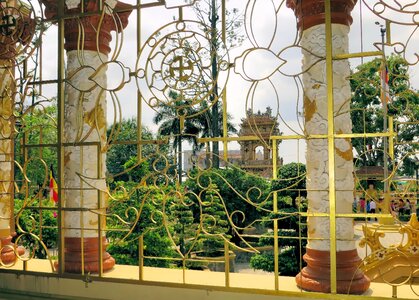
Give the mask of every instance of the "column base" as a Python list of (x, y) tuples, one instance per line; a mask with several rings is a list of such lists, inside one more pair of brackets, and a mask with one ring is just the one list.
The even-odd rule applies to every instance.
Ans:
[[(81, 238), (66, 237), (64, 240), (64, 257), (64, 271), (70, 273), (82, 273), (82, 266), (84, 263), (84, 272), (98, 273), (100, 269), (99, 258), (99, 242), (97, 237), (89, 238), (84, 238), (84, 258), (82, 264), (81, 242)], [(115, 264), (115, 259), (106, 251), (107, 243), (106, 237), (102, 237), (102, 245), (103, 253), (102, 258), (103, 272), (107, 271), (113, 268)], [(54, 264), (56, 271), (58, 268), (58, 261)]]
[[(307, 248), (306, 253), (303, 257), (307, 264), (296, 277), (297, 286), (305, 290), (315, 292), (330, 293), (331, 289), (330, 282), (330, 251), (321, 251)], [(369, 288), (370, 282), (369, 278), (365, 276), (359, 268), (361, 262), (356, 249), (353, 250), (336, 252), (337, 260), (337, 293), (346, 294), (362, 294)]]
[(20, 246), (16, 247), (11, 241), (13, 237), (11, 234), (9, 237), (5, 238), (1, 238), (1, 249), (2, 247), (1, 254), (1, 261), (2, 265), (8, 265), (13, 264), (16, 260), (17, 258), (16, 253), (20, 256), (24, 254), (25, 253), (25, 249), (24, 248)]

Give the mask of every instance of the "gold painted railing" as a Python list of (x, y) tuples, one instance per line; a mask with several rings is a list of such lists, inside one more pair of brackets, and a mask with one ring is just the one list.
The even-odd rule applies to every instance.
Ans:
[[(413, 279), (418, 277), (419, 229), (414, 213), (417, 205), (419, 103), (417, 77), (418, 4), (416, 0), (400, 1), (390, 0), (358, 1), (349, 17), (354, 1), (194, 0), (58, 1), (0, 0), (0, 246), (1, 250), (0, 275), (10, 273), (63, 278), (143, 284), (162, 282), (167, 285), (205, 287), (205, 277), (210, 287), (305, 297), (351, 293), (352, 277), (346, 289), (339, 290), (341, 254), (350, 245), (362, 258), (352, 268), (389, 287), (412, 287), (412, 295), (418, 295)], [(295, 276), (302, 273), (310, 258), (323, 259), (322, 280), (328, 284), (325, 294), (307, 293), (295, 285)], [(349, 205), (353, 198), (366, 196), (371, 177), (357, 175), (357, 167), (381, 165), (383, 174), (375, 174), (377, 213), (366, 214)], [(408, 194), (412, 216), (407, 224), (397, 218), (390, 201)], [(390, 233), (405, 237), (399, 245), (383, 246), (380, 241)], [(362, 220), (364, 237), (344, 235)], [(316, 244), (318, 252), (305, 255), (308, 243)], [(378, 295), (374, 281), (364, 297)], [(317, 176), (315, 165), (324, 159), (323, 174)], [(306, 155), (306, 146), (323, 149)], [(191, 151), (186, 172), (184, 150)], [(263, 160), (256, 160), (258, 148), (263, 150)], [(393, 266), (401, 268), (396, 275)], [(349, 185), (342, 184), (349, 177)]]

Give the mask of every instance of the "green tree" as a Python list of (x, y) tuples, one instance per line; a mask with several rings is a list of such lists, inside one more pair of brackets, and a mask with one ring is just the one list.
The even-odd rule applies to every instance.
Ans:
[(200, 237), (202, 240), (202, 244), (203, 256), (209, 257), (220, 256), (220, 251), (222, 254), (224, 247), (224, 238), (230, 240), (231, 236), (227, 234), (230, 230), (228, 217), (225, 211), (223, 203), (218, 195), (218, 191), (215, 185), (211, 184), (205, 192), (204, 200), (202, 204), (201, 225), (203, 229), (203, 232)]
[[(269, 181), (264, 178), (254, 174), (250, 174), (236, 167), (229, 167), (231, 168), (221, 169), (195, 170), (191, 173), (190, 178), (184, 183), (191, 194), (200, 195), (203, 191), (207, 190), (210, 184), (214, 185), (222, 199), (229, 214), (236, 212), (241, 212), (244, 214), (236, 213), (232, 215), (232, 222), (239, 227), (245, 227), (263, 216), (263, 210), (267, 203), (272, 199), (270, 191), (272, 186)], [(234, 231), (231, 227), (229, 233), (232, 237), (231, 241), (238, 244), (242, 241), (239, 235), (242, 230)], [(194, 211), (194, 218), (199, 219), (199, 211)]]
[[(49, 210), (55, 205), (48, 199), (40, 199), (29, 198), (24, 200), (16, 199), (14, 203), (14, 210), (16, 218), (16, 227), (19, 238), (19, 244), (25, 247), (34, 257), (43, 259), (47, 257), (46, 249), (55, 249), (58, 245), (58, 229), (56, 216), (52, 210)], [(31, 209), (26, 207), (39, 207), (40, 201), (45, 209)]]
[[(149, 163), (148, 161), (144, 161), (139, 164), (138, 163), (138, 159), (136, 156), (132, 156), (123, 166), (127, 176), (128, 176), (128, 181), (130, 182), (134, 182), (139, 183), (143, 179), (148, 177), (151, 172), (150, 169)], [(146, 180), (146, 183), (151, 183), (149, 179), (148, 182)]]
[(194, 239), (196, 233), (197, 225), (194, 221), (193, 212), (191, 206), (194, 204), (186, 199), (184, 200), (174, 201), (170, 208), (169, 213), (169, 219), (173, 225), (174, 237), (175, 241), (179, 246), (179, 251), (183, 254), (181, 255), (186, 255), (191, 249), (189, 248), (188, 241)]
[(306, 168), (304, 164), (292, 162), (293, 163), (286, 164), (282, 166), (278, 169), (278, 179), (272, 182), (272, 190), (279, 191), (280, 196), (287, 196), (291, 197), (292, 201), (292, 207), (297, 208), (297, 204), (296, 201), (298, 197), (306, 197), (307, 194), (306, 189)]
[[(116, 192), (113, 199), (109, 200), (108, 214), (114, 216), (107, 219), (107, 227), (109, 230), (107, 237), (111, 240), (107, 250), (115, 259), (118, 264), (138, 265), (139, 261), (139, 237), (143, 236), (145, 246), (144, 251), (144, 256), (160, 257), (165, 258), (170, 257), (174, 257), (175, 253), (172, 247), (172, 243), (168, 237), (165, 229), (162, 225), (163, 221), (159, 212), (162, 208), (157, 204), (161, 202), (165, 192), (163, 189), (151, 186), (143, 187), (138, 187), (136, 182), (118, 182), (128, 191), (128, 195), (121, 196), (120, 192)], [(169, 267), (170, 263), (166, 260), (150, 259), (146, 259), (143, 263), (147, 266)], [(127, 230), (133, 231), (127, 236)], [(125, 222), (120, 222), (122, 218)]]
[(179, 95), (172, 91), (169, 92), (169, 97), (174, 100), (174, 106), (160, 105), (156, 114), (153, 120), (155, 124), (159, 125), (158, 134), (162, 136), (171, 136), (173, 148), (175, 152), (175, 157), (177, 157), (178, 177), (179, 182), (182, 182), (183, 169), (182, 166), (183, 162), (182, 157), (182, 141), (188, 141), (196, 144), (196, 137), (199, 132), (199, 128), (195, 123), (193, 119), (183, 117), (194, 114), (194, 109), (187, 100), (180, 99)]
[[(129, 181), (129, 175), (123, 172), (125, 171), (124, 165), (129, 161), (137, 157), (137, 151), (138, 147), (135, 141), (137, 141), (137, 120), (134, 118), (121, 120), (122, 122), (109, 127), (107, 131), (108, 138), (112, 132), (118, 132), (111, 144), (111, 146), (107, 153), (106, 163), (108, 172), (113, 175), (122, 174), (114, 179), (116, 180)], [(151, 140), (154, 138), (152, 132), (146, 127), (142, 127), (142, 140)], [(150, 156), (155, 150), (154, 145), (143, 145), (142, 150), (144, 156)]]
[[(24, 114), (16, 124), (17, 135), (15, 141), (15, 160), (22, 166), (26, 163), (26, 175), (29, 180), (30, 191), (30, 196), (39, 191), (40, 187), (45, 187), (48, 185), (50, 165), (57, 171), (57, 152), (56, 147), (46, 146), (39, 145), (53, 145), (57, 143), (57, 108), (55, 98), (47, 105), (39, 105), (33, 106), (27, 109)], [(23, 180), (23, 175), (19, 168), (15, 168), (15, 177), (18, 181)], [(43, 190), (39, 192), (44, 195)]]
[[(278, 266), (280, 274), (284, 276), (293, 276), (297, 275), (304, 263), (302, 260), (307, 242), (306, 238), (307, 236), (306, 218), (300, 216), (299, 212), (307, 211), (307, 202), (300, 202), (298, 209), (289, 205), (289, 201), (284, 197), (279, 196), (278, 207), (278, 213), (271, 213), (265, 220), (265, 225), (273, 230), (273, 220), (278, 220), (278, 236), (280, 237), (278, 240), (279, 253), (278, 260)], [(251, 257), (250, 264), (251, 268), (272, 272), (274, 271), (274, 251), (270, 250), (255, 255)], [(258, 246), (274, 246), (274, 238), (273, 233), (260, 238), (258, 242)]]
[[(397, 136), (398, 142), (395, 146), (395, 159), (400, 162), (401, 158), (410, 153), (414, 153), (418, 151), (419, 147), (417, 140), (419, 133), (418, 118), (419, 120), (419, 100), (418, 91), (411, 88), (409, 80), (409, 66), (405, 60), (401, 57), (396, 55), (392, 55), (388, 57), (386, 62), (389, 75), (389, 89), (391, 101), (388, 106), (388, 114), (393, 116), (395, 123), (400, 122), (408, 122), (397, 126)], [(383, 132), (383, 105), (380, 97), (381, 91), (380, 71), (382, 67), (382, 60), (378, 58), (358, 66), (351, 76), (350, 81), (352, 91), (351, 110), (351, 115), (354, 133), (374, 133)], [(383, 165), (383, 139), (370, 137), (363, 139), (352, 139), (352, 143), (357, 153), (357, 162), (358, 166), (370, 166)], [(403, 165), (399, 170), (406, 175), (413, 175), (415, 168), (413, 155), (406, 157), (403, 161)]]
[[(243, 40), (243, 36), (239, 31), (243, 23), (243, 19), (237, 8), (226, 11), (225, 30), (225, 43), (222, 43), (223, 37), (221, 19), (219, 14), (222, 8), (220, 0), (204, 0), (202, 1), (197, 1), (193, 7), (194, 11), (199, 22), (209, 29), (209, 38), (210, 42), (208, 46), (208, 53), (211, 64), (210, 81), (215, 83), (211, 92), (208, 104), (212, 105), (210, 114), (210, 118), (207, 118), (209, 132), (211, 137), (215, 138), (219, 137), (222, 126), (222, 114), (220, 110), (221, 105), (219, 100), (218, 71), (218, 65), (220, 60), (225, 59), (222, 55), (222, 47), (232, 48), (241, 44)], [(219, 168), (219, 146), (218, 141), (213, 141), (212, 146), (213, 157), (212, 158), (212, 164), (214, 168)], [(208, 82), (202, 82), (203, 85), (208, 86)]]
[[(306, 169), (304, 164), (298, 163), (289, 163), (278, 168), (278, 180), (272, 181), (272, 190), (277, 191), (278, 201), (278, 213), (271, 213), (263, 220), (266, 227), (273, 229), (273, 220), (277, 220), (278, 224), (278, 236), (280, 236), (278, 243), (280, 250), (278, 258), (278, 267), (281, 275), (288, 276), (295, 276), (300, 270), (304, 263), (302, 260), (307, 242), (306, 238), (307, 236), (306, 217), (301, 217), (300, 212), (307, 212), (306, 189)], [(269, 250), (251, 257), (250, 266), (255, 269), (259, 269), (270, 272), (274, 272), (274, 250)], [(261, 237), (258, 242), (258, 246), (274, 246), (274, 236), (272, 232), (269, 235)], [(267, 206), (272, 207), (272, 202), (270, 201)], [(299, 202), (295, 201), (299, 198)]]

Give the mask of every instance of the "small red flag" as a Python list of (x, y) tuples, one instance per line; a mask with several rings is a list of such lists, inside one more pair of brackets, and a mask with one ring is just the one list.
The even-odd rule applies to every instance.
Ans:
[(49, 184), (50, 192), (50, 200), (54, 201), (56, 204), (58, 201), (58, 187), (53, 175), (53, 173), (54, 172), (50, 171), (50, 186)]
[(381, 76), (380, 74), (381, 80), (381, 99), (383, 99), (387, 104), (391, 102), (389, 87), (389, 76), (388, 69), (387, 65), (383, 64), (381, 68)]

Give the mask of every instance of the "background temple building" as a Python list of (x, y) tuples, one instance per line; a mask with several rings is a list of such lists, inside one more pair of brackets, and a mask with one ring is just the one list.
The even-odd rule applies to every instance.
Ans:
[[(254, 173), (257, 173), (264, 177), (272, 177), (272, 168), (273, 164), (271, 143), (270, 142), (270, 137), (273, 136), (280, 135), (279, 125), (276, 117), (272, 115), (272, 109), (268, 106), (263, 114), (259, 111), (254, 114), (251, 110), (247, 110), (246, 117), (241, 120), (239, 135), (241, 137), (257, 136), (258, 140), (246, 140), (240, 141), (241, 149), (241, 167), (244, 169)], [(282, 159), (278, 159), (279, 165), (282, 165)]]
[[(187, 171), (191, 170), (194, 166), (193, 150), (187, 150), (183, 152), (184, 154), (184, 161), (183, 170), (187, 172)], [(236, 165), (240, 165), (241, 161), (241, 154), (240, 150), (230, 150), (227, 152), (228, 162), (231, 164)], [(205, 150), (200, 150), (202, 151), (198, 151), (195, 155), (197, 159), (199, 166), (199, 167), (204, 168), (205, 164), (205, 158), (206, 154)], [(220, 159), (220, 167), (222, 168), (226, 167), (226, 163), (227, 162), (222, 159)], [(224, 152), (220, 150), (220, 158), (224, 158)]]
[[(263, 176), (261, 177), (272, 178), (272, 169), (273, 165), (272, 154), (272, 150), (270, 144), (270, 136), (280, 135), (280, 131), (276, 117), (272, 116), (272, 109), (268, 106), (265, 112), (260, 112), (254, 113), (250, 110), (247, 111), (247, 117), (242, 119), (240, 126), (239, 137), (246, 137), (246, 140), (240, 141), (241, 150), (229, 150), (227, 154), (229, 164), (235, 165), (245, 170)], [(184, 172), (193, 168), (193, 150), (186, 150), (184, 153)], [(205, 163), (205, 151), (198, 151), (196, 155), (199, 166), (203, 168)], [(226, 162), (221, 159), (220, 162), (220, 167), (226, 167)], [(279, 163), (278, 167), (282, 165), (283, 160), (279, 157), (278, 161)], [(249, 140), (248, 137), (256, 137), (259, 139)], [(220, 151), (220, 158), (224, 156), (223, 151)]]

